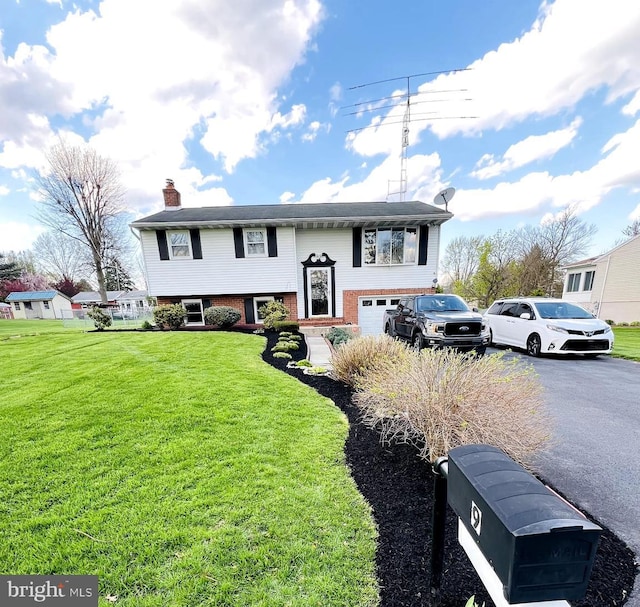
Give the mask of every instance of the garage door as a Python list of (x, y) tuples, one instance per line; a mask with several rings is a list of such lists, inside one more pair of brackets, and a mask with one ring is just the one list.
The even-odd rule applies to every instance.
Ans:
[(397, 295), (391, 296), (380, 295), (380, 296), (373, 295), (359, 298), (359, 304), (358, 323), (360, 327), (361, 335), (377, 335), (383, 333), (383, 327), (382, 325), (384, 313), (387, 309), (396, 307), (401, 296)]

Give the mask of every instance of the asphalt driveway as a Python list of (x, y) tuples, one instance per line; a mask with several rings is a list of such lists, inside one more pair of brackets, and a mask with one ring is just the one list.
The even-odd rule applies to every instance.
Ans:
[[(599, 520), (629, 545), (640, 558), (640, 363), (604, 356), (591, 360), (576, 356), (570, 358), (546, 357), (534, 359), (520, 353), (510, 354), (532, 364), (546, 390), (546, 400), (555, 423), (554, 443), (538, 463), (538, 469), (543, 477), (571, 500)], [(626, 604), (630, 607), (640, 607), (640, 585), (637, 581), (632, 597)]]

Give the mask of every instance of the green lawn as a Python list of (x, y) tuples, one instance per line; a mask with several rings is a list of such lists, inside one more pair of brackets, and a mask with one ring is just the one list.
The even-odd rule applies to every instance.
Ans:
[(638, 361), (640, 361), (640, 327), (613, 327), (615, 338), (613, 356)]
[[(0, 340), (14, 336), (35, 335), (64, 332), (68, 330), (64, 325), (64, 321), (60, 320), (42, 320), (0, 319)], [(78, 327), (78, 330), (83, 330), (83, 327)]]
[(358, 492), (344, 463), (343, 446), (349, 428), (345, 416), (326, 398), (260, 360), (265, 338), (237, 333), (84, 333), (66, 330), (45, 320), (21, 327), (23, 337), (11, 339), (20, 321), (0, 322), (1, 387), (0, 414), (0, 574), (98, 574), (100, 579), (100, 606), (113, 605), (105, 597), (118, 597), (114, 605), (130, 606), (363, 606), (376, 604), (375, 557), (376, 534), (369, 507)]

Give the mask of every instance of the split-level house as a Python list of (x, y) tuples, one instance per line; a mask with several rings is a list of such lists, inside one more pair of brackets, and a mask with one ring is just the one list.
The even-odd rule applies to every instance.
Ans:
[(378, 202), (246, 205), (194, 208), (182, 207), (180, 194), (169, 181), (164, 191), (165, 210), (133, 222), (131, 226), (139, 231), (150, 296), (156, 296), (158, 303), (180, 303), (185, 307), (187, 324), (203, 324), (203, 310), (212, 305), (233, 306), (241, 311), (243, 324), (261, 323), (260, 307), (267, 302), (279, 299), (289, 309), (291, 318), (303, 325), (359, 325), (363, 334), (381, 333), (383, 310), (396, 304), (401, 295), (434, 291), (437, 275), (441, 224), (452, 217), (452, 213), (421, 202)]
[(612, 320), (617, 323), (640, 321), (640, 252), (640, 235), (637, 235), (599, 256), (586, 259), (564, 266), (566, 273), (562, 298), (581, 305), (603, 320)]

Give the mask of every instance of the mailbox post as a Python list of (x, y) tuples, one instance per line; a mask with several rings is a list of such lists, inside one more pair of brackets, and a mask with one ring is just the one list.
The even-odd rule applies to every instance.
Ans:
[(580, 600), (586, 592), (600, 535), (602, 530), (497, 448), (486, 445), (468, 445), (453, 449), (448, 453), (447, 474), (447, 499), (475, 544), (494, 571), (502, 584), (504, 596), (509, 604), (561, 600)]

